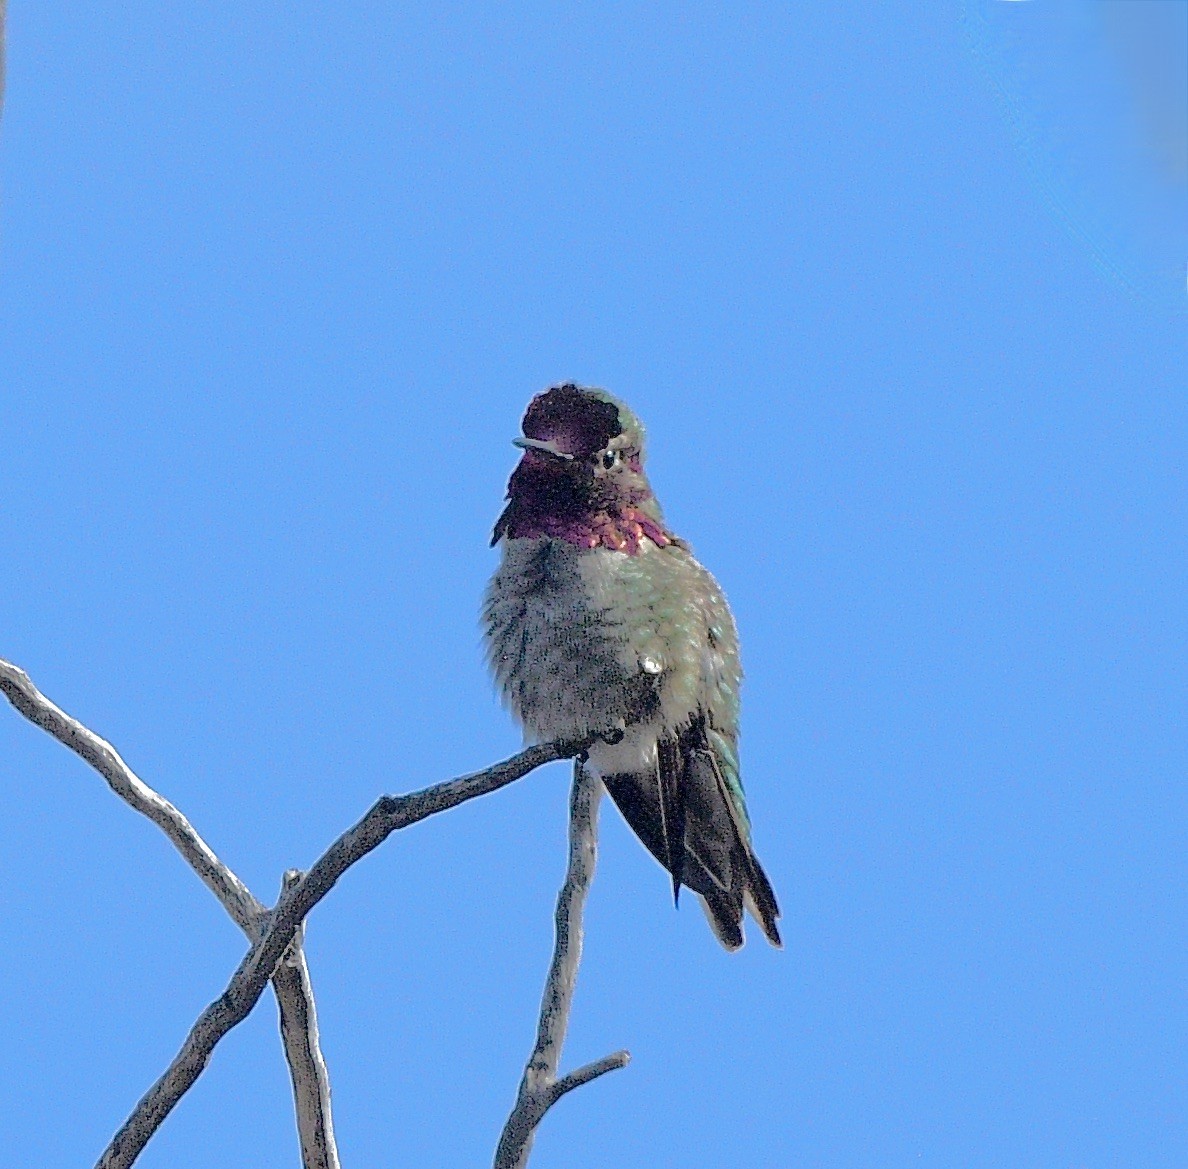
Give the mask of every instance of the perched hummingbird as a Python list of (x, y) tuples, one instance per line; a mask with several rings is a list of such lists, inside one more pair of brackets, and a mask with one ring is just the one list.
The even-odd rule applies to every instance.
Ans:
[(644, 428), (627, 406), (603, 391), (570, 383), (553, 387), (531, 400), (522, 422), (523, 436), (513, 441), (524, 453), (508, 484), (507, 505), (496, 524), (491, 542), (502, 546), (502, 559), (485, 595), (483, 617), (489, 660), (504, 699), (530, 738), (537, 741), (598, 737), (587, 758), (635, 833), (671, 875), (675, 900), (683, 884), (698, 893), (713, 931), (727, 950), (743, 945), (743, 907), (747, 907), (773, 945), (780, 945), (775, 894), (752, 849), (737, 752), (740, 669), (736, 627), (718, 583), (666, 526), (643, 469)]

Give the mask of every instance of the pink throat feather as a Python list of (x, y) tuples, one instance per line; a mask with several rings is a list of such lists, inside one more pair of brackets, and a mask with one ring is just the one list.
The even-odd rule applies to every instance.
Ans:
[(613, 516), (606, 512), (578, 521), (547, 515), (526, 516), (521, 522), (510, 525), (507, 534), (508, 538), (535, 538), (546, 536), (563, 540), (578, 547), (592, 549), (600, 546), (629, 555), (639, 554), (646, 539), (660, 548), (672, 543), (672, 539), (656, 521), (639, 509), (629, 506)]

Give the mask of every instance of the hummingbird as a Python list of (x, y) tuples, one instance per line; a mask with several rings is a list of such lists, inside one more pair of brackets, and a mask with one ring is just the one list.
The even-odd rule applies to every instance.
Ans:
[(512, 440), (524, 452), (508, 483), (506, 507), (496, 522), (491, 543), (501, 548), (501, 561), (484, 595), (483, 624), (489, 663), (505, 702), (531, 741), (594, 739), (585, 764), (596, 774), (637, 836), (670, 875), (675, 903), (683, 885), (698, 895), (715, 936), (730, 951), (743, 945), (743, 909), (749, 911), (773, 946), (780, 946), (778, 901), (754, 851), (739, 768), (738, 729), (741, 672), (736, 626), (721, 589), (684, 542), (668, 528), (644, 471), (644, 428), (629, 407), (601, 389), (566, 382), (533, 397), (522, 419), (522, 436)]

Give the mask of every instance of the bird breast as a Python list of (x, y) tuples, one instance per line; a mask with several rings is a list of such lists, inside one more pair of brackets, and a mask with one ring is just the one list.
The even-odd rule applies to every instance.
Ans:
[[(733, 624), (715, 582), (684, 548), (674, 544), (663, 548), (646, 541), (636, 556), (600, 548), (580, 548), (563, 540), (544, 537), (501, 540), (502, 560), (490, 583), (482, 609), (489, 661), (505, 700), (530, 737), (541, 741), (584, 736), (623, 727), (648, 728), (644, 742), (687, 721), (691, 713), (713, 701), (720, 681), (737, 690), (738, 670)], [(729, 634), (716, 644), (709, 631), (715, 625)]]

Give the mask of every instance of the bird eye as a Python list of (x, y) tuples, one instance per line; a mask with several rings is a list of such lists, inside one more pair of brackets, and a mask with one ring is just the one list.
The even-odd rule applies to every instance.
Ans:
[(619, 451), (615, 450), (606, 450), (602, 456), (602, 463), (603, 467), (609, 470), (615, 466), (619, 460)]

